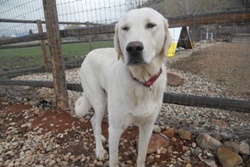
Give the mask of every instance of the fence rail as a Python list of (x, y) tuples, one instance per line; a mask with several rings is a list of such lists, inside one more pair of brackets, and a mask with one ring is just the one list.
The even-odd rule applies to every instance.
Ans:
[[(50, 72), (45, 66), (41, 65), (39, 66), (31, 67), (27, 68), (23, 68), (15, 70), (11, 70), (2, 72), (0, 72), (0, 79), (9, 79), (22, 75), (27, 75), (36, 73), (49, 72)], [(85, 58), (78, 58), (80, 59), (65, 62), (65, 67), (66, 69), (70, 69), (80, 67), (84, 59)], [(49, 69), (51, 69), (50, 67)]]
[[(0, 18), (0, 22), (7, 23), (32, 23), (36, 24), (38, 20), (26, 20), (10, 19), (6, 19)], [(80, 25), (84, 25), (88, 26), (93, 25), (100, 25), (102, 24), (87, 22), (89, 21), (85, 22), (76, 22), (62, 21), (57, 22), (60, 24), (65, 24)], [(41, 21), (42, 24), (46, 24), (46, 22), (45, 21)]]
[[(242, 100), (229, 99), (225, 98), (208, 97), (200, 96), (188, 95), (180, 94), (168, 93), (164, 93), (163, 103), (168, 103), (189, 106), (198, 107), (202, 107), (218, 109), (223, 109), (231, 111), (235, 111), (239, 112), (250, 113), (250, 102)], [(0, 85), (16, 85), (23, 86), (42, 87), (53, 88), (53, 82), (47, 81), (33, 81), (13, 80), (0, 80)], [(83, 91), (81, 86), (80, 84), (72, 83), (67, 83), (67, 88), (68, 90), (79, 91)]]

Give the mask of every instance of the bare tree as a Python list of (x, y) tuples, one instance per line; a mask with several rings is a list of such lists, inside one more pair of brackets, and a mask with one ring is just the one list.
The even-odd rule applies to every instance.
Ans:
[(176, 2), (180, 8), (181, 15), (193, 15), (199, 13), (201, 9), (200, 6), (201, 6), (203, 1), (199, 0), (180, 0), (176, 1)]
[(126, 10), (128, 11), (132, 9), (139, 8), (145, 3), (151, 1), (156, 1), (154, 0), (126, 0)]

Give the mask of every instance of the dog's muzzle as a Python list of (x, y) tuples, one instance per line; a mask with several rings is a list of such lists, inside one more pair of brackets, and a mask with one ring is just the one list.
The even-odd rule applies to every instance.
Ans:
[(144, 60), (143, 59), (143, 55), (142, 53), (144, 48), (142, 43), (138, 41), (135, 41), (128, 43), (126, 49), (128, 56), (129, 60), (128, 58), (128, 65), (134, 65), (145, 64)]

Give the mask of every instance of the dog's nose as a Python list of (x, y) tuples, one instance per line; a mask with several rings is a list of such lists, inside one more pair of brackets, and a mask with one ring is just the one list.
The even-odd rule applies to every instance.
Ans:
[(127, 48), (126, 46), (126, 50), (129, 54), (133, 55), (137, 55), (140, 54), (143, 50), (144, 48), (142, 43), (138, 41), (136, 41), (128, 43)]

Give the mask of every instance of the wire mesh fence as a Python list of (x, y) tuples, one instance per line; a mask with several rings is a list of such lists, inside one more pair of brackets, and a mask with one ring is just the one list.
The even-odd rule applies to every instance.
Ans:
[[(157, 147), (154, 142), (150, 143), (150, 147), (156, 150), (148, 154), (146, 160), (146, 166), (227, 166), (227, 162), (232, 160), (234, 164), (248, 166), (250, 159), (249, 155), (250, 121), (250, 0), (103, 0), (0, 0), (0, 146), (0, 166), (109, 166), (109, 157), (105, 155), (104, 160), (98, 161), (94, 154), (95, 146), (93, 138), (93, 129), (90, 124), (90, 119), (95, 114), (92, 110), (82, 118), (76, 118), (73, 107), (76, 101), (82, 94), (82, 88), (80, 84), (79, 69), (87, 54), (92, 50), (99, 48), (113, 47), (114, 25), (128, 11), (135, 8), (148, 7), (155, 9), (168, 19), (173, 43), (169, 50), (166, 64), (167, 70), (167, 80), (161, 111), (154, 125), (153, 139), (164, 139), (164, 146)], [(138, 129), (131, 125), (123, 134), (119, 148), (119, 165), (126, 166), (135, 166), (136, 162), (138, 143)], [(107, 114), (102, 123), (102, 135), (108, 139), (108, 129)], [(237, 158), (220, 158), (227, 153), (232, 154)], [(103, 140), (104, 149), (108, 149), (109, 143)], [(230, 147), (232, 152), (225, 152)], [(237, 147), (232, 150), (231, 145)], [(207, 146), (216, 145), (212, 148)], [(217, 145), (223, 146), (218, 149)]]
[[(65, 0), (56, 2), (59, 36), (59, 42), (63, 58), (63, 65), (56, 61), (54, 63), (67, 69), (79, 67), (85, 56), (89, 51), (96, 48), (113, 47), (114, 26), (118, 19), (130, 9), (144, 7), (150, 7), (156, 9), (166, 17), (169, 21), (173, 40), (176, 45), (173, 56), (168, 58), (168, 65), (171, 71), (178, 71), (183, 74), (186, 81), (186, 85), (188, 85), (188, 77), (185, 77), (186, 72), (204, 77), (210, 81), (214, 82), (219, 86), (226, 86), (229, 95), (216, 94), (217, 97), (239, 98), (249, 100), (250, 83), (248, 79), (250, 74), (249, 63), (250, 25), (249, 27), (250, 16), (249, 5), (248, 1), (238, 1), (228, 0), (227, 3), (220, 1), (202, 1), (188, 0), (184, 1), (148, 0), (122, 0), (118, 2), (113, 0), (107, 1), (91, 1), (85, 0), (81, 1), (69, 0)], [(0, 54), (1, 58), (0, 69), (0, 75), (2, 79), (7, 79), (27, 74), (47, 72), (46, 80), (53, 81), (54, 79), (51, 70), (52, 58), (51, 54), (52, 50), (48, 43), (48, 24), (46, 27), (45, 11), (43, 1), (37, 0), (17, 1), (11, 0), (1, 1), (0, 14)], [(197, 89), (191, 85), (190, 91), (179, 93), (205, 96), (209, 96), (209, 90), (203, 94), (195, 93)]]

